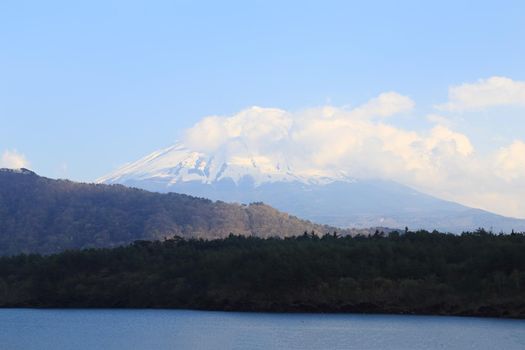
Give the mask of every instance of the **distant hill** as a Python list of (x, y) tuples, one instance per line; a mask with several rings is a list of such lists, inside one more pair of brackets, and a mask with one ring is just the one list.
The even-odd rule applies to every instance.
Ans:
[(353, 179), (335, 170), (326, 176), (305, 175), (297, 171), (284, 159), (279, 159), (272, 163), (253, 155), (247, 148), (242, 156), (229, 154), (227, 150), (208, 153), (194, 151), (179, 143), (171, 147), (157, 151), (137, 161), (124, 166), (98, 180), (102, 183), (113, 184), (117, 183), (159, 192), (176, 192), (223, 201), (245, 203), (261, 201), (287, 213), (319, 223), (341, 227), (355, 227), (362, 228), (378, 226), (432, 230), (457, 233), (476, 230), (481, 227), (498, 232), (525, 231), (525, 220), (503, 216), (433, 197), (392, 181)]
[[(0, 169), (0, 255), (34, 252), (49, 253), (75, 248), (100, 247), (111, 247), (125, 244), (138, 240), (158, 240), (175, 236), (205, 238), (227, 237), (230, 233), (262, 237), (299, 235), (306, 231), (320, 233), (333, 232), (336, 228), (312, 223), (278, 211), (264, 204), (241, 205), (218, 202), (176, 193), (163, 194), (117, 185), (87, 184), (41, 177), (26, 169), (14, 170)], [(368, 233), (370, 230), (337, 230), (343, 234)]]

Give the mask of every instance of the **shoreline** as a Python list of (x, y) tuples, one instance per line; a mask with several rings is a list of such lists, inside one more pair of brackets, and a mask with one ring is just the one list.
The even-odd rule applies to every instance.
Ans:
[(262, 309), (231, 309), (207, 308), (147, 307), (75, 307), (54, 306), (50, 307), (28, 306), (1, 306), (0, 310), (85, 310), (94, 311), (99, 310), (134, 311), (138, 311), (142, 310), (147, 311), (180, 311), (203, 312), (240, 313), (278, 315), (278, 314), (295, 315), (361, 315), (378, 316), (382, 315), (387, 316), (409, 316), (432, 317), (447, 317), (492, 319), (513, 320), (525, 320), (525, 315), (521, 316), (485, 314), (479, 313), (431, 313), (407, 312), (361, 311), (363, 312), (349, 310), (347, 311), (337, 311), (331, 310), (325, 311), (321, 310), (315, 311), (311, 309), (300, 310), (294, 309), (278, 309), (274, 310)]

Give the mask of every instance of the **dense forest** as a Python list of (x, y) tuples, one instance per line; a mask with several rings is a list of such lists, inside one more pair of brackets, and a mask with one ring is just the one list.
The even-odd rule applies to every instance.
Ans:
[[(246, 205), (217, 202), (175, 193), (160, 194), (118, 185), (87, 184), (41, 177), (26, 169), (18, 170), (0, 169), (0, 256), (22, 253), (52, 253), (74, 248), (111, 247), (128, 244), (136, 240), (155, 240), (178, 236), (212, 239), (227, 237), (230, 233), (260, 237), (298, 235), (304, 231), (329, 232), (335, 229), (305, 221), (281, 212), (261, 203)], [(367, 229), (339, 231), (346, 234), (368, 233)]]
[(224, 239), (210, 240), (173, 238), (163, 241), (137, 241), (128, 246), (109, 249), (93, 249), (69, 251), (49, 256), (27, 255), (0, 258), (0, 307), (44, 307), (179, 308), (222, 310), (322, 312), (365, 312), (512, 317), (525, 318), (525, 234), (494, 235), (479, 229), (477, 232), (455, 235), (425, 232), (379, 233), (369, 236), (339, 236), (335, 233), (320, 237), (311, 233), (291, 238), (257, 238), (232, 235)]

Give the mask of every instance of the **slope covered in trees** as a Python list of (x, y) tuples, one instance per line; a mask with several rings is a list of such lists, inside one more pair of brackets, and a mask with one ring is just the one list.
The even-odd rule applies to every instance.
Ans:
[(225, 239), (211, 241), (174, 239), (162, 242), (139, 241), (129, 246), (110, 249), (71, 251), (44, 257), (35, 255), (0, 258), (0, 307), (85, 307), (186, 308), (228, 310), (275, 311), (366, 312), (525, 317), (525, 238), (524, 234), (494, 235), (480, 231), (460, 236), (423, 232), (400, 234), (391, 233), (389, 237), (380, 236), (336, 237), (328, 235), (321, 238), (309, 235), (286, 239), (231, 236)]
[[(174, 193), (162, 194), (116, 185), (85, 184), (62, 180), (55, 180), (41, 177), (30, 171), (0, 169), (0, 256), (27, 252), (51, 253), (73, 248), (110, 247), (129, 243), (139, 239), (156, 240), (174, 236), (212, 238), (225, 237), (231, 233), (264, 237), (297, 235), (305, 231), (332, 232), (335, 228), (311, 223), (283, 213), (263, 204), (241, 205), (218, 202)], [(368, 230), (345, 230), (344, 234), (364, 233)]]

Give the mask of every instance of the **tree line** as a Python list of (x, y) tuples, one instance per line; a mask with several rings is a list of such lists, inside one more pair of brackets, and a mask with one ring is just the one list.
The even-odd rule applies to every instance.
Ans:
[(513, 317), (525, 318), (525, 235), (521, 233), (498, 235), (482, 230), (456, 235), (422, 231), (407, 232), (360, 236), (340, 236), (336, 233), (320, 236), (310, 233), (288, 238), (260, 238), (231, 235), (227, 238), (212, 240), (174, 238), (162, 241), (137, 241), (127, 246), (105, 249), (73, 250), (46, 256), (31, 254), (0, 258), (0, 307), (40, 307), (179, 308), (222, 310), (313, 312), (365, 312)]

